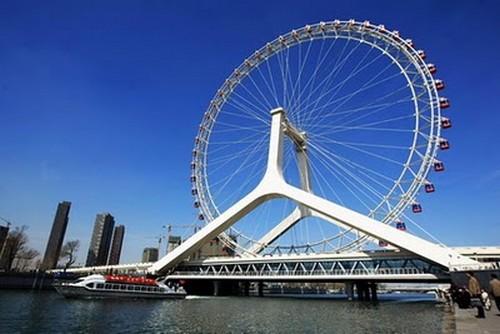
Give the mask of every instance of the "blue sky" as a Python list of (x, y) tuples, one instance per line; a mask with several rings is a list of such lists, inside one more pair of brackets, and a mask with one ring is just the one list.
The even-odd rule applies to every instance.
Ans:
[(192, 224), (195, 220), (189, 183), (191, 151), (201, 117), (214, 93), (223, 81), (242, 60), (265, 43), (292, 29), (320, 21), (352, 18), (385, 24), (389, 29), (396, 29), (426, 51), (428, 60), (438, 65), (439, 76), (448, 84), (444, 93), (451, 101), (450, 117), (454, 127), (445, 133), (453, 148), (442, 155), (447, 171), (432, 177), (438, 191), (421, 199), (425, 212), (419, 219), (423, 227), (448, 245), (499, 245), (500, 155), (497, 146), (500, 141), (500, 115), (496, 110), (499, 104), (500, 70), (498, 35), (500, 31), (499, 6), (495, 1), (421, 1), (412, 3), (397, 1), (306, 2), (302, 1), (188, 1), (169, 3), (162, 1), (118, 1), (54, 2), (4, 1), (0, 4), (0, 215), (19, 225), (28, 225), (31, 245), (43, 253), (57, 203), (66, 199), (73, 203), (66, 239), (81, 239), (80, 261), (84, 261), (96, 212), (110, 211), (119, 223), (127, 226), (122, 262), (138, 261), (143, 247), (155, 245), (163, 224)]

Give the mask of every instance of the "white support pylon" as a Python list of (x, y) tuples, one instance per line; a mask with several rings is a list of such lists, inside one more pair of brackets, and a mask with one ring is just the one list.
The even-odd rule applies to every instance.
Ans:
[[(163, 273), (171, 269), (212, 239), (216, 237), (248, 213), (267, 200), (280, 197), (288, 198), (296, 202), (300, 213), (302, 207), (309, 209), (317, 215), (341, 226), (352, 228), (374, 238), (385, 241), (392, 245), (450, 269), (454, 266), (478, 266), (477, 262), (450, 249), (430, 242), (377, 221), (367, 216), (354, 211), (317, 196), (307, 191), (288, 184), (283, 177), (283, 136), (286, 132), (296, 143), (305, 137), (288, 122), (283, 108), (277, 108), (271, 111), (272, 119), (267, 168), (263, 178), (256, 188), (172, 251), (151, 266), (148, 271), (155, 274)], [(309, 182), (301, 180), (302, 186)], [(296, 221), (290, 217), (289, 223)], [(287, 231), (286, 230), (283, 225), (282, 230)]]

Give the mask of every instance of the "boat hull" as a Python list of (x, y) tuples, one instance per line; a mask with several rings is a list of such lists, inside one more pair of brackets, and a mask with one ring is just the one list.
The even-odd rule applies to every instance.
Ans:
[(64, 284), (53, 285), (57, 292), (66, 298), (81, 298), (86, 299), (115, 298), (150, 299), (184, 299), (186, 295), (181, 293), (162, 293), (152, 292), (109, 290), (99, 290), (89, 289), (79, 286), (72, 286)]

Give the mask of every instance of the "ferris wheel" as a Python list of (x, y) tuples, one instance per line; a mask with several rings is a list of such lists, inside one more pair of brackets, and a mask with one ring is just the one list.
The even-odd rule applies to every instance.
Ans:
[[(436, 190), (428, 177), (431, 171), (444, 171), (444, 164), (437, 157), (438, 151), (449, 149), (449, 142), (441, 136), (441, 129), (452, 127), (450, 120), (441, 115), (442, 109), (449, 107), (449, 101), (437, 93), (444, 88), (444, 82), (433, 77), (437, 67), (425, 61), (426, 53), (416, 49), (411, 40), (402, 38), (399, 33), (368, 22), (334, 20), (306, 26), (278, 37), (253, 53), (227, 78), (215, 95), (203, 117), (195, 143), (191, 168), (192, 193), (200, 219), (209, 224), (259, 184), (266, 170), (267, 156), (271, 125), (271, 111), (280, 108), (285, 112), (287, 122), (296, 134), (284, 137), (283, 174), (287, 182), (335, 203), (402, 230), (410, 214), (423, 211), (416, 195)], [(361, 247), (373, 247), (377, 240), (312, 212), (289, 200), (278, 198), (266, 202), (231, 226), (219, 237), (238, 253), (262, 254), (280, 252), (339, 252)], [(277, 236), (270, 238), (269, 234), (278, 224), (290, 221)], [(378, 246), (388, 246), (382, 242)]]

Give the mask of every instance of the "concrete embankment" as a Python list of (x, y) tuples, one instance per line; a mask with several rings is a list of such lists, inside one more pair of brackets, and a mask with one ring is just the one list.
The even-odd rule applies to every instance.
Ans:
[(455, 314), (456, 334), (496, 334), (500, 333), (500, 313), (497, 308), (493, 305), (490, 311), (485, 311), (487, 317), (483, 318), (476, 318), (477, 311), (475, 308), (465, 309), (460, 309), (457, 307), (455, 307)]
[(42, 289), (44, 290), (49, 289), (53, 289), (52, 285), (54, 278), (50, 275), (42, 273), (30, 272), (24, 273), (8, 272), (0, 273), (0, 289)]

